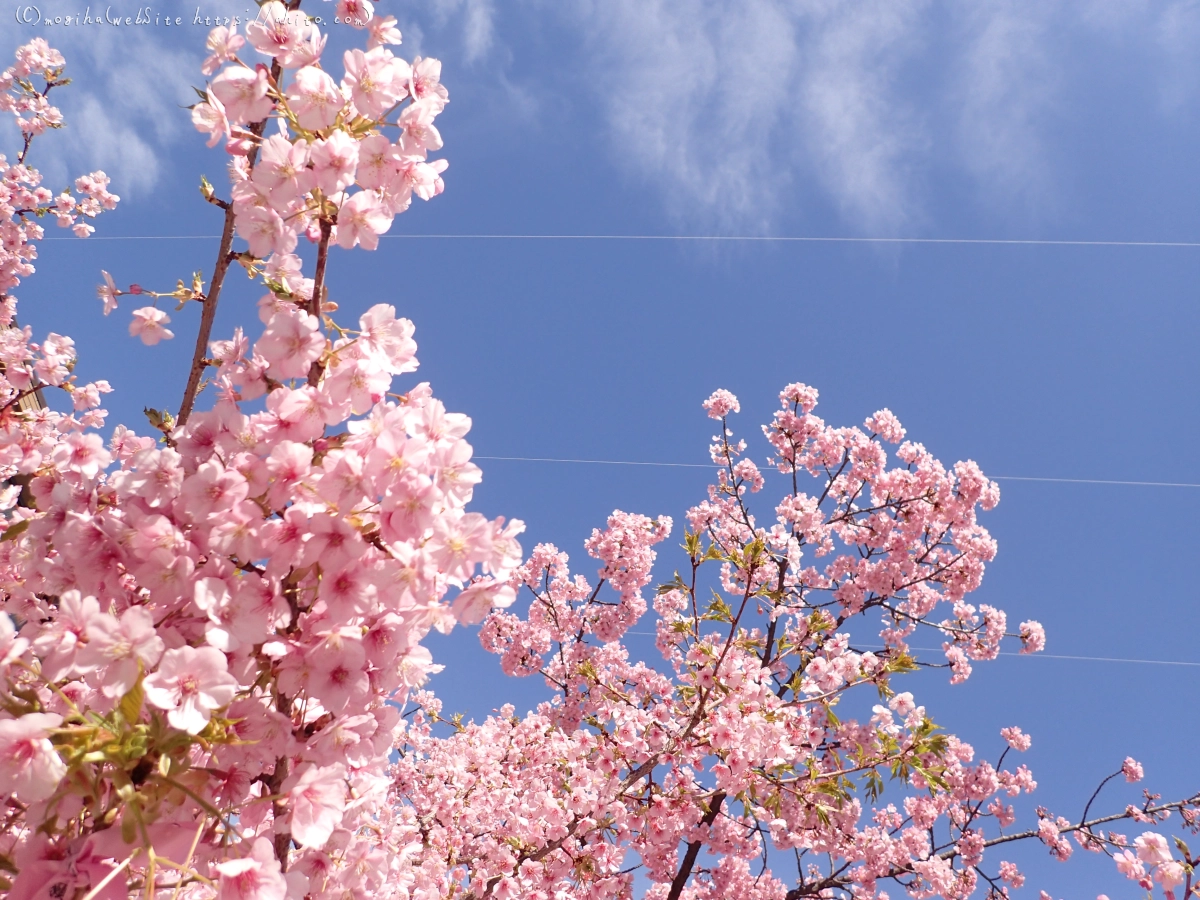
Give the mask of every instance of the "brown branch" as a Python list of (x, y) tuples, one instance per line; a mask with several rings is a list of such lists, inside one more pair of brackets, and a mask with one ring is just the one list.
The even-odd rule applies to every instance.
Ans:
[(177, 418), (178, 426), (185, 425), (192, 411), (203, 375), (209, 364), (206, 354), (220, 294), (228, 267), (234, 256), (231, 250), (235, 223), (235, 211), (231, 207), (226, 209), (224, 225), (218, 256), (209, 290), (202, 303), (203, 307), (190, 371)]
[[(289, 855), (291, 840), (290, 828), (285, 829), (282, 822), (289, 812), (288, 797), (284, 796), (272, 801), (272, 808), (274, 824), (274, 834), (273, 847), (275, 856), (280, 865), (282, 872), (286, 873), (288, 869)], [(289, 774), (290, 760), (286, 755), (276, 759), (272, 773), (265, 782), (268, 792), (273, 795), (279, 794), (283, 783)]]
[[(332, 228), (332, 222), (323, 216), (320, 220), (320, 236), (317, 253), (317, 257), (312, 294), (309, 303), (309, 313), (317, 318), (319, 324), (321, 319), (329, 246)], [(316, 386), (320, 380), (324, 370), (324, 365), (319, 358), (313, 362), (307, 377), (307, 383), (311, 386)]]
[[(700, 839), (689, 844), (680, 868), (672, 883), (666, 900), (678, 900), (690, 876), (703, 843)], [(711, 798), (711, 804), (708, 811), (702, 820), (703, 826), (711, 826), (719, 813), (726, 795), (723, 791), (718, 793)]]
[[(210, 363), (206, 355), (220, 295), (230, 262), (235, 258), (232, 249), (236, 216), (232, 204), (205, 198), (224, 209), (224, 226), (209, 290), (203, 301), (203, 308), (190, 371), (177, 418), (177, 425), (185, 425), (193, 409), (203, 375)], [(251, 125), (247, 131), (260, 139), (268, 121), (265, 117), (262, 121)], [(252, 171), (258, 154), (259, 145), (255, 143), (247, 156), (248, 170)], [(278, 62), (273, 62), (271, 69), (271, 78), (277, 84), (282, 74), (282, 68)]]
[[(788, 899), (797, 900), (802, 897), (819, 896), (821, 891), (833, 888), (843, 888), (849, 880), (839, 874), (810, 885), (804, 885), (788, 892)], [(1090, 832), (1094, 826), (1135, 817), (1129, 810), (1085, 821), (1057, 830), (1060, 835), (1081, 831)], [(1146, 805), (1137, 811), (1142, 814), (1149, 816), (1200, 804), (1200, 793), (1189, 798), (1156, 805)], [(983, 847), (987, 848), (1016, 841), (1040, 837), (1039, 830), (1029, 830), (1008, 835), (1003, 835), (984, 841)], [(895, 879), (903, 875), (912, 874), (911, 866), (897, 866), (879, 878)], [(952, 860), (961, 854), (955, 847), (934, 854), (943, 860)]]

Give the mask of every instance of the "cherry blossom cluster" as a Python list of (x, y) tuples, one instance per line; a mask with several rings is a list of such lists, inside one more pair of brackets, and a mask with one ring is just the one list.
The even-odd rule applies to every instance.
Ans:
[[(471, 461), (468, 417), (446, 411), (426, 383), (393, 393), (393, 380), (417, 370), (414, 326), (383, 299), (341, 324), (326, 284), (330, 245), (374, 247), (396, 213), (442, 190), (435, 118), (447, 102), (437, 61), (393, 57), (400, 32), (366, 0), (340, 0), (337, 16), (359, 23), (367, 49), (346, 52), (339, 82), (320, 65), (326, 39), (298, 6), (269, 0), (242, 33), (218, 26), (208, 37), (207, 88), (192, 120), (232, 157), (229, 200), (203, 181), (204, 198), (226, 215), (215, 267), (159, 293), (102, 276), (105, 313), (125, 294), (201, 307), (192, 367), (178, 415), (148, 410), (153, 437), (119, 426), (103, 440), (105, 382), (76, 383), (72, 340), (9, 326), (0, 336), (0, 899), (394, 900), (626, 900), (644, 877), (649, 900), (757, 900), (1009, 897), (1027, 877), (993, 848), (1023, 838), (1066, 860), (1076, 846), (1112, 857), (1118, 873), (1172, 900), (1196, 895), (1195, 856), (1161, 833), (1169, 816), (1196, 831), (1200, 796), (1168, 803), (1151, 793), (1117, 813), (1071, 821), (1039, 808), (1036, 826), (1016, 833), (1013, 798), (1037, 788), (1029, 768), (1004, 764), (1032, 740), (1012, 726), (994, 763), (937, 725), (899, 680), (919, 665), (909, 640), (920, 631), (937, 635), (951, 680), (960, 683), (1010, 639), (1031, 653), (1046, 646), (1037, 621), (1010, 627), (1001, 609), (969, 602), (997, 548), (976, 514), (997, 504), (1000, 492), (971, 461), (945, 468), (884, 409), (857, 428), (832, 428), (815, 416), (816, 390), (789, 384), (765, 433), (773, 455), (761, 469), (729, 428), (739, 400), (720, 390), (703, 404), (720, 429), (709, 450), (718, 471), (705, 499), (686, 513), (684, 566), (649, 595), (657, 549), (675, 527), (671, 519), (616, 512), (584, 545), (599, 567), (594, 580), (570, 572), (568, 555), (544, 543), (522, 558), (521, 524), (467, 510), (482, 473)], [(44, 97), (62, 78), (62, 57), (37, 40), (21, 49), (4, 87), (26, 143), (16, 164), (3, 170), (3, 322), (16, 315), (10, 288), (32, 273), (39, 214), (71, 227), (116, 203), (101, 172), (77, 181), (78, 199), (46, 193), (25, 161), (32, 137), (60, 121)], [(510, 675), (543, 677), (553, 697), (522, 718), (511, 705), (479, 724), (447, 716), (423, 684), (439, 667), (421, 641), (432, 630), (482, 622), (481, 641)], [(264, 286), (256, 324), (210, 339), (225, 272), (235, 260)], [(174, 336), (155, 304), (136, 310), (130, 332), (150, 344)], [(622, 641), (649, 620), (661, 659), (638, 662)], [(786, 488), (761, 521), (750, 511), (759, 493), (782, 479)], [(70, 395), (66, 413), (26, 402), (45, 387)], [(1129, 758), (1107, 780), (1140, 781), (1143, 767)], [(311, 275), (297, 251), (301, 233), (317, 245)], [(1148, 829), (1135, 838), (1102, 828), (1123, 819)], [(509, 613), (520, 592), (532, 597), (527, 609)]]
[[(984, 853), (1017, 819), (1011, 799), (1037, 788), (1028, 767), (1005, 768), (1008, 752), (1028, 750), (1032, 739), (1016, 727), (1001, 730), (1006, 747), (994, 763), (977, 758), (974, 747), (937, 729), (925, 707), (894, 683), (918, 665), (907, 640), (919, 628), (940, 634), (952, 682), (970, 675), (970, 661), (992, 659), (1007, 636), (1032, 653), (1045, 645), (1041, 626), (1027, 621), (1009, 633), (1001, 610), (967, 604), (996, 548), (975, 514), (998, 503), (999, 491), (971, 462), (945, 468), (884, 409), (859, 428), (833, 429), (813, 415), (817, 391), (798, 383), (783, 389), (779, 411), (764, 431), (788, 488), (764, 524), (749, 509), (771, 475), (752, 462), (727, 426), (738, 400), (719, 390), (704, 405), (722, 426), (710, 449), (718, 472), (707, 499), (687, 512), (686, 565), (656, 591), (654, 623), (661, 664), (636, 663), (621, 639), (644, 618), (656, 544), (667, 538), (673, 522), (617, 512), (584, 545), (600, 565), (595, 582), (569, 572), (567, 555), (543, 543), (513, 575), (511, 585), (533, 596), (526, 612), (492, 611), (480, 637), (510, 676), (542, 675), (553, 697), (522, 719), (509, 706), (480, 724), (446, 721), (432, 696), (419, 696), (422, 712), (405, 732), (392, 795), (412, 844), (414, 896), (493, 898), (629, 898), (638, 871), (649, 881), (648, 900), (887, 898), (896, 890), (915, 898), (1007, 897), (1026, 880), (1016, 863)], [(1176, 899), (1191, 860), (1175, 860), (1161, 835), (1126, 838), (1040, 812), (1038, 827), (1016, 836), (1042, 840), (1060, 860), (1071, 855), (1070, 834), (1089, 850), (1108, 851), (1122, 871)], [(1195, 824), (1195, 801), (1163, 805), (1149, 794), (1142, 805), (1116, 816), (1158, 821), (1174, 810)], [(850, 626), (873, 615), (882, 615), (882, 650), (854, 645)], [(1128, 759), (1118, 774), (1140, 779), (1141, 765)], [(889, 469), (886, 444), (902, 464)], [(452, 734), (435, 736), (438, 723), (450, 724)]]
[[(392, 379), (417, 369), (412, 324), (383, 302), (371, 306), (352, 327), (335, 323), (318, 274), (305, 278), (300, 257), (277, 247), (262, 260), (253, 248), (240, 259), (266, 286), (257, 339), (241, 330), (200, 350), (204, 367), (213, 367), (214, 406), (179, 424), (169, 414), (150, 411), (154, 438), (119, 425), (107, 443), (98, 433), (105, 381), (80, 387), (73, 382), (74, 344), (56, 334), (35, 345), (28, 330), (0, 331), (0, 480), (0, 739), (0, 867), (3, 898), (232, 897), (263, 899), (370, 895), (383, 883), (403, 884), (404, 860), (391, 825), (389, 762), (405, 697), (438, 668), (420, 641), (432, 627), (445, 631), (513, 601), (510, 577), (521, 561), (520, 521), (489, 520), (466, 509), (481, 472), (471, 461), (468, 417), (446, 411), (425, 383), (393, 394)], [(319, 129), (307, 117), (294, 146), (354, 150), (381, 122), (364, 117), (375, 82), (414, 98), (410, 120), (439, 111), (445, 98), (431, 60), (408, 68), (379, 46), (355, 58), (360, 96)], [(309, 24), (276, 19), (270, 2), (246, 34), (255, 49), (319, 82), (322, 39)], [(170, 295), (117, 287), (107, 272), (100, 293), (108, 308), (124, 293), (198, 301), (210, 315), (217, 298), (198, 275)], [(301, 174), (315, 216), (335, 231), (344, 200)], [(25, 410), (16, 402), (40, 386), (66, 388), (75, 411)], [(243, 162), (268, 161), (279, 134), (247, 150), (249, 128), (230, 137)], [(148, 342), (161, 337), (162, 319), (140, 310), (133, 330)], [(282, 90), (271, 104), (286, 124), (301, 106)], [(41, 43), (19, 57), (61, 66), (61, 57)], [(209, 44), (234, 53), (243, 38), (218, 29)], [(234, 198), (253, 193), (252, 167), (234, 182)], [(370, 38), (397, 42), (398, 32), (375, 25)], [(15, 246), (41, 235), (26, 224)], [(241, 221), (237, 200), (217, 203)], [(23, 168), (5, 184), (37, 175)], [(33, 271), (26, 250), (20, 277)], [(82, 190), (104, 185), (98, 174)]]
[[(293, 255), (301, 235), (320, 246), (322, 260), (330, 242), (347, 249), (358, 246), (374, 251), (396, 215), (408, 209), (414, 196), (427, 200), (443, 192), (447, 160), (427, 158), (444, 145), (434, 122), (449, 100), (438, 59), (416, 57), (411, 64), (387, 49), (402, 42), (394, 17), (377, 16), (368, 0), (341, 0), (337, 16), (367, 33), (366, 49), (348, 49), (343, 55), (340, 82), (321, 66), (326, 37), (297, 5), (268, 0), (240, 35), (235, 27), (218, 26), (209, 34), (202, 71), (212, 78), (192, 112), (194, 126), (230, 153), (231, 200), (218, 200), (206, 180), (201, 185), (207, 199), (231, 212), (236, 234), (249, 245), (240, 260), (256, 275), (255, 263), (270, 259), (266, 268), (271, 276), (291, 276), (268, 282), (284, 300), (290, 299), (299, 268)], [(137, 285), (121, 291), (107, 273), (99, 292), (107, 315), (124, 293), (154, 297), (156, 303), (134, 310), (129, 332), (149, 345), (172, 337), (169, 314), (156, 307), (157, 298), (204, 301), (199, 283), (165, 294), (144, 290)], [(318, 316), (323, 299), (310, 297), (310, 314)], [(322, 294), (324, 263), (318, 261), (317, 294)]]
[[(228, 151), (241, 159), (255, 145), (260, 149), (256, 165), (233, 165), (237, 230), (255, 256), (292, 252), (301, 233), (318, 236), (321, 220), (334, 220), (333, 239), (339, 246), (375, 249), (379, 236), (389, 230), (393, 217), (408, 208), (414, 195), (427, 200), (441, 192), (445, 160), (428, 161), (428, 152), (440, 150), (443, 142), (434, 122), (449, 98), (440, 81), (440, 61), (418, 57), (411, 64), (396, 56), (386, 46), (401, 42), (393, 20), (377, 19), (369, 9), (358, 10), (360, 21), (369, 24), (367, 50), (346, 50), (340, 82), (320, 66), (325, 39), (303, 13), (271, 0), (246, 28), (246, 38), (219, 27), (210, 37), (206, 73), (214, 73), (203, 101), (192, 110), (196, 127), (210, 135), (210, 146), (223, 139)], [(243, 63), (238, 54), (247, 42), (261, 55), (272, 57), (278, 72)], [(279, 129), (264, 140), (248, 128), (270, 118)]]
[(48, 102), (47, 96), (53, 88), (69, 83), (63, 74), (65, 64), (62, 55), (39, 37), (16, 50), (16, 62), (0, 74), (0, 111), (12, 112), (24, 138), (24, 146), (12, 162), (0, 153), (0, 324), (7, 326), (12, 322), (16, 302), (10, 291), (33, 272), (37, 241), (44, 237), (44, 232), (37, 219), (49, 215), (54, 216), (59, 226), (71, 228), (78, 237), (86, 237), (95, 230), (85, 221), (115, 207), (120, 198), (108, 191), (109, 178), (99, 170), (75, 180), (75, 193), (65, 190), (57, 194), (42, 185), (40, 172), (24, 163), (33, 139), (50, 128), (62, 127), (62, 113)]

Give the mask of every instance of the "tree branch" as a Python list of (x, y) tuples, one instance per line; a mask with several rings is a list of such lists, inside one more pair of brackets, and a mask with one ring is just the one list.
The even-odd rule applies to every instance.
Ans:
[[(678, 900), (690, 876), (703, 842), (697, 839), (689, 844), (680, 868), (672, 884), (666, 900)], [(710, 808), (702, 820), (703, 826), (711, 826), (719, 813), (726, 795), (723, 791), (719, 792), (712, 797)]]

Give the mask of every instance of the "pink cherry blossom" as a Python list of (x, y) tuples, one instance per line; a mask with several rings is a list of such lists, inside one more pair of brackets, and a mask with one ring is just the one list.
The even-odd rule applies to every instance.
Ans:
[(141, 339), (145, 345), (154, 345), (163, 340), (168, 340), (174, 337), (174, 333), (164, 326), (171, 321), (169, 315), (154, 307), (148, 306), (133, 311), (129, 329), (130, 335)]
[(1122, 765), (1122, 773), (1124, 774), (1126, 781), (1132, 783), (1140, 781), (1144, 778), (1144, 770), (1141, 764), (1131, 757), (1126, 757)]
[(1010, 747), (1019, 751), (1023, 751), (1028, 750), (1032, 743), (1031, 737), (1023, 732), (1020, 728), (1015, 727), (1001, 729), (1001, 734)]
[(231, 66), (222, 70), (212, 81), (209, 88), (209, 94), (220, 102), (224, 115), (232, 124), (251, 123), (260, 121), (270, 113), (274, 104), (268, 93), (267, 73), (261, 69), (250, 69), (244, 66)]
[(283, 900), (287, 894), (287, 886), (271, 843), (262, 837), (253, 840), (249, 856), (228, 860), (214, 865), (217, 875), (217, 900)]
[(325, 341), (315, 317), (298, 311), (276, 313), (271, 319), (263, 335), (255, 344), (255, 351), (267, 360), (276, 378), (298, 378), (307, 376), (311, 364), (319, 357), (325, 346)]
[(101, 690), (108, 697), (120, 697), (132, 688), (139, 675), (139, 666), (148, 671), (154, 668), (164, 650), (164, 642), (156, 633), (152, 615), (143, 607), (131, 607), (123, 612), (119, 619), (107, 614), (99, 614), (89, 619), (87, 626), (87, 644), (79, 654), (78, 663), (81, 667), (100, 670)]
[(238, 682), (227, 670), (225, 655), (212, 647), (184, 647), (166, 651), (157, 670), (145, 679), (146, 700), (160, 709), (167, 711), (167, 718), (172, 726), (190, 734), (197, 734), (208, 724), (213, 711), (228, 704), (233, 698), (238, 688)]
[(273, 58), (284, 68), (309, 65), (319, 57), (324, 44), (324, 39), (305, 14), (297, 10), (291, 10), (279, 0), (271, 0), (260, 6), (257, 16), (245, 26), (247, 39), (258, 52)]
[(106, 316), (117, 307), (117, 296), (118, 292), (111, 275), (106, 271), (101, 272), (104, 282), (97, 290), (98, 296), (103, 302), (103, 311)]
[(286, 94), (290, 108), (300, 127), (312, 131), (319, 131), (332, 126), (345, 103), (345, 99), (332, 77), (322, 70), (310, 65), (300, 68), (295, 74), (294, 79), (287, 89)]
[(396, 57), (381, 45), (365, 52), (357, 49), (347, 50), (344, 56), (345, 74), (343, 84), (359, 112), (371, 118), (379, 118), (407, 96), (412, 73), (408, 63)]
[(413, 61), (411, 69), (412, 73), (409, 91), (416, 100), (426, 100), (443, 105), (448, 101), (448, 93), (445, 87), (440, 83), (441, 73), (441, 63), (438, 59), (417, 57)]
[(367, 24), (370, 34), (367, 47), (371, 49), (385, 44), (398, 45), (402, 43), (401, 33), (396, 26), (397, 22), (394, 16), (383, 17), (376, 15)]
[(359, 143), (342, 131), (337, 131), (327, 138), (314, 142), (311, 153), (311, 174), (316, 186), (331, 196), (351, 186), (354, 182), (359, 156)]
[(1170, 862), (1172, 858), (1167, 839), (1161, 835), (1153, 832), (1145, 832), (1134, 840), (1138, 859), (1151, 865)]
[(310, 767), (302, 772), (289, 791), (292, 813), (290, 822), (292, 838), (303, 847), (320, 848), (326, 843), (340, 822), (346, 806), (346, 769), (341, 763), (321, 767)]
[(312, 173), (307, 169), (310, 149), (306, 140), (289, 141), (282, 135), (276, 134), (265, 140), (259, 152), (259, 160), (252, 173), (253, 181), (267, 191), (269, 199), (276, 211), (288, 208), (312, 187)]
[(218, 69), (223, 63), (234, 59), (238, 51), (245, 43), (245, 39), (236, 33), (236, 27), (231, 29), (224, 26), (217, 26), (210, 32), (205, 44), (210, 53), (204, 60), (201, 67), (203, 74), (210, 75)]
[[(1042, 650), (1046, 634), (1034, 620), (1011, 630), (1003, 610), (971, 600), (998, 548), (982, 521), (1001, 493), (972, 460), (944, 465), (884, 408), (857, 427), (833, 427), (814, 415), (818, 391), (788, 383), (756, 449), (734, 433), (737, 397), (718, 389), (703, 406), (723, 427), (709, 445), (713, 478), (677, 531), (671, 518), (616, 511), (582, 543), (590, 562), (581, 568), (549, 543), (521, 552), (522, 521), (484, 518), (470, 506), (482, 474), (467, 440), (472, 422), (403, 377), (417, 369), (413, 324), (384, 302), (346, 324), (328, 288), (329, 243), (373, 248), (395, 214), (444, 190), (434, 119), (448, 100), (437, 60), (401, 61), (380, 48), (401, 36), (366, 0), (343, 0), (337, 13), (366, 21), (340, 87), (316, 65), (325, 41), (314, 19), (271, 0), (245, 33), (272, 66), (244, 67), (234, 31), (212, 31), (205, 66), (215, 76), (192, 121), (230, 156), (228, 192), (206, 185), (204, 194), (226, 213), (218, 259), (245, 267), (263, 296), (249, 307), (224, 294), (220, 316), (249, 315), (226, 335), (197, 334), (199, 396), (189, 388), (177, 421), (149, 410), (155, 438), (118, 426), (107, 448), (99, 434), (107, 381), (78, 382), (72, 339), (15, 327), (12, 288), (31, 275), (45, 215), (82, 235), (117, 199), (97, 172), (54, 194), (30, 165), (1, 160), (0, 394), (64, 390), (72, 401), (36, 411), (10, 403), (1, 429), (0, 684), (0, 794), (16, 791), (5, 813), (6, 900), (48, 895), (223, 897), (517, 898), (678, 900), (969, 896), (1021, 887), (1022, 870), (994, 854), (1032, 836), (1061, 861), (1077, 846), (1112, 853), (1118, 872), (1172, 900), (1198, 860), (1173, 858), (1166, 827), (1200, 822), (1198, 799), (1091, 797), (1087, 823), (1036, 809), (1036, 822), (1021, 822), (1015, 798), (1039, 787), (1029, 768), (1004, 764), (1031, 739), (1017, 727), (1003, 728), (996, 758), (943, 730), (906, 687), (914, 662), (945, 666), (956, 683), (1019, 640), (1024, 653)], [(523, 716), (510, 704), (477, 722), (451, 720), (424, 684), (442, 668), (424, 638), (479, 622), (478, 638), (509, 676), (542, 678), (551, 698)], [(0, 77), (0, 104), (15, 114), (22, 144), (63, 123), (46, 98), (62, 57), (35, 39)], [(169, 296), (217, 302), (221, 267)], [(1112, 794), (1143, 771), (1130, 759), (1099, 784)], [(315, 243), (319, 272), (292, 252), (301, 233)], [(1124, 818), (1154, 829), (1133, 840), (1106, 829)], [(636, 629), (655, 638), (647, 657), (623, 642)], [(121, 293), (105, 274), (104, 305)]]
[(61, 724), (62, 716), (45, 713), (30, 713), (14, 719), (0, 719), (0, 795), (12, 794), (25, 803), (34, 803), (49, 799), (68, 770), (49, 739), (49, 732)]
[(373, 250), (377, 248), (379, 235), (389, 231), (392, 221), (392, 216), (376, 194), (369, 191), (360, 191), (352, 196), (343, 203), (339, 211), (336, 239), (338, 246), (348, 249), (360, 244), (364, 249)]
[(400, 116), (399, 123), (401, 127), (400, 148), (403, 154), (423, 158), (428, 151), (441, 149), (443, 145), (441, 135), (432, 122), (440, 110), (438, 105), (427, 100), (410, 104)]
[(727, 415), (731, 412), (736, 412), (740, 410), (740, 406), (736, 397), (726, 390), (717, 390), (704, 402), (704, 407), (708, 412), (710, 417), (719, 419)]

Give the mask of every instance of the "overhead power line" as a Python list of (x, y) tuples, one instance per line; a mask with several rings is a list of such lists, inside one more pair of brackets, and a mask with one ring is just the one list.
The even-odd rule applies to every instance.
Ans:
[[(579, 241), (652, 241), (697, 242), (883, 244), (950, 245), (1070, 246), (1079, 247), (1175, 248), (1200, 248), (1200, 242), (1182, 241), (1070, 240), (1032, 239), (961, 238), (804, 236), (732, 235), (539, 234), (384, 234), (382, 239), (484, 240)], [(87, 241), (216, 240), (221, 236), (214, 235), (92, 235)], [(42, 240), (78, 240), (76, 237), (47, 237)]]
[[(1040, 652), (1031, 654), (1007, 651), (1000, 651), (999, 656), (1052, 659), (1076, 661), (1088, 661), (1114, 663), (1151, 664), (1191, 667), (1200, 667), (1200, 662), (1149, 659), (1119, 658), (1096, 656), (1066, 655), (1048, 654)], [(941, 653), (941, 649), (934, 648), (910, 647), (909, 649), (920, 652)], [(626, 634), (657, 637), (657, 632), (629, 631)], [(880, 646), (864, 645), (857, 646), (865, 646), (869, 649), (884, 649)]]
[[(662, 467), (676, 467), (710, 469), (715, 468), (716, 464), (683, 463), (677, 462), (648, 462), (638, 461), (506, 456), (485, 456), (477, 455), (473, 458), (482, 460), (614, 465)], [(1065, 478), (1022, 476), (988, 476), (990, 480), (1001, 481), (1017, 481), (1132, 486), (1176, 487), (1183, 488), (1200, 488), (1200, 483), (1194, 483)]]

